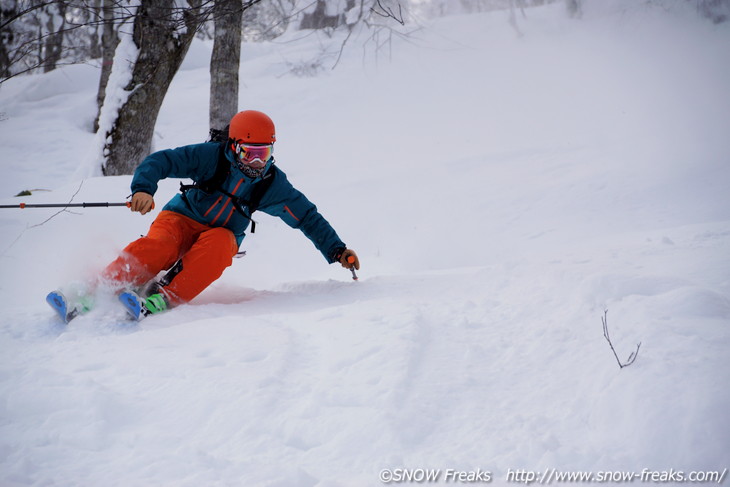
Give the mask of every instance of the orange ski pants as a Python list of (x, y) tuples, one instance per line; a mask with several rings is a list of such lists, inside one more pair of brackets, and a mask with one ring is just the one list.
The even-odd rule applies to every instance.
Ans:
[(232, 264), (232, 260), (238, 249), (234, 234), (226, 228), (208, 226), (176, 212), (162, 211), (153, 222), (147, 235), (129, 244), (117, 259), (106, 268), (102, 275), (103, 279), (114, 286), (125, 287), (140, 287), (156, 277), (158, 273), (173, 266), (178, 259), (182, 258), (182, 269), (174, 278), (171, 283), (162, 289), (172, 305), (180, 304), (191, 300), (222, 275), (223, 271)]

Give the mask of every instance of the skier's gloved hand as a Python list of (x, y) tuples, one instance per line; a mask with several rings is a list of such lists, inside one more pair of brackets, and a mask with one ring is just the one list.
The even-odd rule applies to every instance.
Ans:
[(139, 212), (143, 215), (151, 211), (154, 207), (154, 203), (153, 196), (147, 193), (143, 192), (137, 192), (133, 194), (130, 204), (131, 211), (135, 212)]
[(350, 269), (354, 267), (354, 269), (359, 270), (360, 266), (359, 259), (354, 251), (350, 249), (345, 249), (340, 256), (339, 261), (343, 267)]

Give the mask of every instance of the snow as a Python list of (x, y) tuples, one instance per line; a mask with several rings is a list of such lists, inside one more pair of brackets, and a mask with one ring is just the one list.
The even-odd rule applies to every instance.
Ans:
[[(568, 20), (562, 4), (528, 10), (517, 36), (504, 11), (431, 20), (407, 42), (394, 40), (390, 53), (359, 48), (352, 38), (338, 67), (330, 71), (341, 37), (329, 40), (296, 33), (270, 43), (243, 46), (240, 107), (267, 111), (277, 123), (277, 161), (361, 257), (360, 282), (338, 266), (328, 266), (304, 236), (264, 214), (241, 248), (248, 253), (192, 303), (132, 324), (109, 295), (98, 295), (98, 308), (64, 327), (43, 301), (47, 292), (61, 285), (82, 285), (148, 227), (157, 211), (143, 217), (123, 209), (3, 210), (0, 214), (0, 475), (1, 486), (375, 486), (383, 469), (441, 469), (449, 469), (492, 472), (492, 485), (505, 485), (515, 469), (575, 471), (722, 470), (730, 466), (730, 192), (729, 25), (713, 25), (681, 2), (593, 1), (585, 2), (582, 20)], [(91, 133), (98, 69), (71, 65), (51, 73), (11, 79), (0, 88), (1, 204), (124, 200), (129, 193), (130, 176), (79, 178), (95, 140)], [(154, 146), (165, 149), (206, 139), (210, 44), (197, 44), (174, 81), (158, 119)], [(286, 66), (317, 57), (327, 41), (332, 52), (317, 77), (293, 77)], [(622, 362), (641, 343), (637, 361), (621, 370), (602, 334), (604, 309), (613, 343)], [(178, 181), (167, 180), (156, 195), (158, 209), (177, 191)], [(23, 189), (48, 189), (20, 199), (12, 196)]]

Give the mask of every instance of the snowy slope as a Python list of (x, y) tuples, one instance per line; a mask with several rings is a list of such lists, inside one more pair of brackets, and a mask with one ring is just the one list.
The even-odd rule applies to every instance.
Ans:
[[(0, 486), (378, 486), (381, 469), (414, 468), (492, 472), (492, 485), (505, 485), (510, 471), (722, 470), (730, 466), (730, 191), (730, 95), (730, 31), (727, 24), (712, 25), (678, 2), (593, 1), (586, 4), (582, 21), (568, 20), (560, 4), (528, 11), (517, 36), (503, 12), (443, 18), (426, 24), (409, 43), (394, 41), (391, 62), (354, 46), (336, 68), (306, 79), (287, 74), (287, 65), (311, 59), (328, 41), (334, 53), (341, 38), (244, 45), (240, 107), (267, 110), (277, 123), (277, 162), (313, 201), (362, 260), (359, 283), (338, 266), (327, 266), (305, 237), (266, 215), (242, 246), (248, 253), (193, 302), (135, 325), (102, 293), (98, 309), (62, 327), (42, 300), (48, 291), (66, 283), (81, 285), (149, 226), (153, 218), (114, 209), (0, 211)], [(49, 74), (13, 79), (0, 87), (1, 204), (17, 203), (19, 190), (41, 188), (24, 202), (121, 201), (129, 194), (129, 177), (77, 179), (89, 159), (97, 71), (89, 66), (72, 66)], [(198, 44), (173, 83), (158, 122), (155, 144), (160, 149), (204, 140), (207, 130), (209, 44)], [(601, 319), (606, 308), (612, 339), (622, 361), (642, 342), (636, 363), (621, 370), (602, 334)], [(177, 191), (178, 181), (164, 181), (156, 197), (159, 207)]]

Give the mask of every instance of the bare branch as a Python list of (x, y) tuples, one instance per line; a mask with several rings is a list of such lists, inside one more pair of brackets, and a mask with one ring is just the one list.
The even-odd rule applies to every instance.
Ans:
[(373, 7), (371, 11), (380, 16), (387, 18), (391, 18), (402, 25), (406, 25), (402, 14), (402, 6), (398, 2), (398, 15), (396, 16), (393, 11), (390, 7), (386, 7), (382, 5), (381, 0), (377, 0), (377, 5), (382, 11), (381, 13)]
[[(63, 212), (74, 213), (74, 212), (68, 210), (68, 207), (65, 207), (55, 213), (42, 222), (30, 226), (26, 226), (16, 238), (0, 253), (0, 257), (5, 257), (7, 253), (21, 238), (27, 230), (39, 227), (43, 225)], [(72, 204), (73, 200), (78, 194), (83, 186), (84, 180), (82, 180), (77, 189), (74, 193), (69, 200), (67, 204)]]
[[(6, 70), (0, 78), (0, 84), (13, 77), (33, 71), (37, 69), (67, 64), (77, 64), (77, 61), (60, 62), (39, 56), (39, 45), (47, 38), (59, 35), (64, 36), (80, 29), (94, 28), (108, 24), (122, 24), (134, 18), (138, 14), (121, 1), (114, 1), (111, 17), (105, 18), (98, 7), (90, 4), (83, 0), (76, 2), (65, 0), (44, 0), (8, 16), (3, 15), (0, 31), (7, 30), (15, 22), (22, 22), (25, 17), (32, 17), (55, 5), (61, 5), (69, 10), (73, 9), (78, 13), (72, 18), (65, 18), (61, 28), (51, 31), (40, 30), (36, 33), (28, 36), (24, 35), (13, 45), (9, 46)], [(149, 21), (169, 23), (172, 29), (184, 26), (188, 29), (197, 30), (205, 22), (212, 17), (215, 0), (188, 0), (189, 7), (174, 3), (171, 7), (158, 6)], [(241, 0), (236, 10), (243, 12), (260, 3), (262, 0)], [(73, 52), (78, 46), (61, 45), (62, 53)], [(74, 18), (82, 18), (82, 21), (74, 21)]]
[(630, 365), (634, 362), (638, 355), (639, 350), (642, 342), (639, 342), (635, 351), (631, 353), (626, 362), (622, 363), (619, 358), (615, 349), (609, 336), (607, 320), (607, 309), (606, 309), (602, 318), (604, 336), (608, 342), (611, 349), (615, 357), (620, 368), (623, 368)]

